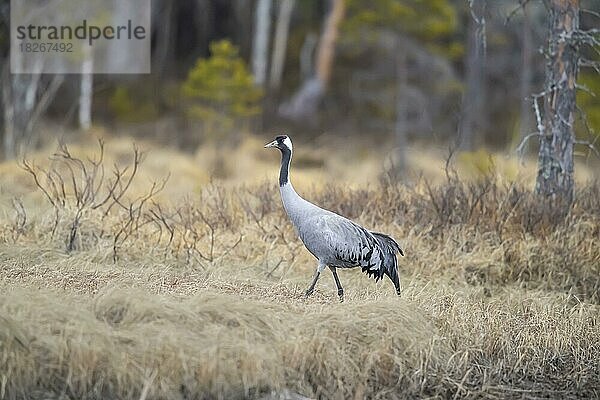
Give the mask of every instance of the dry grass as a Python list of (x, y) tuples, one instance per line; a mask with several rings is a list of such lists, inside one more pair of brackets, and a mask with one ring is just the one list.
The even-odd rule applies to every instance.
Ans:
[[(244, 184), (240, 175), (215, 184), (198, 178), (211, 167), (203, 149), (195, 160), (174, 153), (153, 150), (122, 202), (103, 217), (103, 208), (81, 211), (74, 246), (68, 248), (78, 204), (68, 183), (57, 224), (54, 209), (23, 171), (10, 164), (2, 165), (0, 200), (3, 211), (0, 241), (0, 399), (63, 399), (144, 398), (149, 399), (266, 398), (273, 393), (300, 394), (315, 398), (591, 398), (600, 396), (600, 189), (599, 185), (580, 185), (576, 203), (567, 215), (559, 209), (549, 213), (522, 184), (504, 184), (505, 179), (451, 180), (429, 185), (423, 178), (405, 186), (387, 183), (358, 186), (344, 185), (346, 171), (334, 186), (312, 186), (330, 168), (337, 172), (340, 161), (317, 154), (313, 159), (299, 160), (297, 188), (313, 201), (399, 239), (408, 253), (401, 261), (402, 297), (397, 298), (389, 281), (376, 284), (357, 271), (342, 271), (340, 277), (346, 289), (346, 303), (338, 304), (332, 278), (324, 276), (310, 300), (301, 297), (316, 263), (297, 240), (281, 208), (275, 182), (277, 157), (262, 160), (253, 140), (247, 140), (240, 161), (248, 177)], [(141, 207), (129, 234), (119, 242), (118, 257), (113, 257), (115, 238), (131, 217), (131, 207), (169, 168), (175, 181)], [(132, 161), (122, 142), (108, 142), (106, 160), (123, 166)], [(355, 167), (360, 181), (373, 181), (373, 159), (368, 155)], [(44, 160), (48, 153), (33, 157), (44, 171), (57, 166)], [(90, 151), (73, 147), (73, 155)]]

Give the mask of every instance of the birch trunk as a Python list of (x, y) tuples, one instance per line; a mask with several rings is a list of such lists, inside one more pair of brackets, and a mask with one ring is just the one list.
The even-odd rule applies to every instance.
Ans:
[[(522, 46), (522, 59), (521, 70), (520, 93), (520, 122), (519, 127), (521, 140), (523, 140), (533, 131), (532, 124), (532, 110), (531, 101), (529, 97), (532, 91), (531, 84), (533, 72), (532, 63), (532, 56), (533, 50), (531, 29), (529, 16), (526, 2), (523, 6)], [(527, 143), (525, 143), (523, 149), (523, 154), (527, 153)]]
[[(5, 160), (23, 156), (26, 150), (36, 143), (37, 139), (35, 128), (36, 124), (47, 109), (54, 98), (64, 79), (64, 75), (52, 75), (46, 79), (42, 79), (42, 72), (29, 74), (9, 74), (10, 66), (5, 62), (2, 75), (2, 102), (4, 106), (3, 124), (4, 128), (2, 144)], [(35, 69), (41, 71), (41, 64), (38, 64)]]
[(544, 112), (538, 160), (538, 172), (536, 184), (536, 192), (553, 200), (559, 200), (570, 204), (573, 199), (573, 190), (574, 186), (573, 171), (574, 124), (576, 107), (576, 83), (579, 55), (575, 44), (572, 40), (574, 33), (579, 29), (579, 0), (551, 0), (549, 6), (549, 23), (547, 57), (544, 96)]
[(279, 11), (277, 22), (274, 44), (271, 64), (270, 83), (270, 87), (277, 90), (280, 86), (284, 66), (287, 47), (289, 28), (292, 11), (294, 6), (295, 0), (282, 0)]
[(4, 107), (3, 120), (3, 129), (4, 127), (2, 146), (3, 144), (3, 151), (4, 159), (10, 159), (15, 157), (15, 125), (14, 121), (15, 115), (15, 109), (12, 94), (12, 87), (10, 68), (7, 61), (3, 67), (2, 76), (2, 102)]
[(253, 48), (252, 59), (252, 66), (255, 83), (259, 86), (263, 86), (265, 82), (267, 73), (267, 65), (269, 45), (269, 36), (271, 20), (270, 16), (271, 12), (271, 0), (258, 0), (255, 17), (255, 23)]
[(79, 127), (84, 130), (89, 130), (91, 126), (92, 103), (93, 87), (93, 56), (90, 47), (84, 47), (85, 57), (82, 66), (80, 86), (79, 107), (78, 120), (79, 118)]
[(466, 88), (463, 100), (460, 125), (459, 129), (460, 135), (460, 147), (465, 150), (472, 150), (474, 145), (474, 137), (476, 133), (482, 133), (483, 127), (484, 81), (483, 80), (484, 73), (485, 41), (485, 20), (484, 15), (485, 5), (484, 0), (472, 0), (471, 11), (472, 16), (469, 21), (469, 30), (468, 47), (466, 65)]

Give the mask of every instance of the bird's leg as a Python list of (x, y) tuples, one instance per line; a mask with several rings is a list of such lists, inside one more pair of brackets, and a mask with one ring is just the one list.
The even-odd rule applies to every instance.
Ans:
[(305, 293), (305, 297), (309, 297), (314, 291), (315, 286), (320, 275), (320, 271), (316, 271), (314, 275), (313, 279), (309, 287), (306, 291)]
[(344, 291), (338, 276), (337, 273), (336, 267), (329, 266), (329, 270), (330, 269), (332, 273), (337, 287), (339, 299), (340, 299), (340, 303), (344, 301)]
[(325, 266), (325, 265), (319, 263), (316, 270), (315, 274), (311, 283), (305, 294), (305, 298), (306, 297), (310, 296), (313, 292), (321, 272), (322, 272)]

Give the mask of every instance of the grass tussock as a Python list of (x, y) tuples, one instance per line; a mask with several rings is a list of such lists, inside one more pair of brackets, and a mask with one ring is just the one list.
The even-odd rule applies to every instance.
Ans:
[(492, 178), (464, 181), (454, 177), (434, 185), (423, 179), (409, 185), (385, 181), (358, 189), (339, 183), (325, 187), (297, 184), (298, 191), (314, 202), (398, 239), (408, 255), (399, 262), (404, 293), (400, 299), (394, 295), (390, 282), (373, 283), (358, 271), (341, 271), (340, 277), (346, 289), (346, 303), (338, 304), (332, 279), (323, 276), (312, 299), (301, 297), (316, 263), (301, 246), (282, 209), (275, 181), (207, 183), (186, 198), (175, 197), (160, 175), (145, 180), (141, 154), (120, 155), (122, 162), (109, 169), (104, 160), (116, 158), (110, 151), (101, 159), (60, 148), (49, 163), (29, 164), (29, 176), (36, 178), (11, 188), (17, 198), (6, 205), (0, 232), (0, 399), (35, 398), (77, 399), (124, 398), (266, 398), (272, 394), (295, 393), (315, 398), (585, 398), (600, 396), (600, 245), (600, 185), (580, 186), (570, 209), (548, 206), (522, 185)]
[(553, 393), (562, 398), (597, 395), (598, 360), (599, 355), (597, 309), (581, 304), (573, 307), (566, 298), (525, 297), (510, 291), (491, 301), (475, 293), (445, 293), (439, 290), (408, 291), (403, 299), (362, 297), (346, 304), (312, 304), (297, 300), (280, 303), (266, 296), (260, 300), (240, 300), (239, 295), (219, 293), (211, 289), (180, 299), (138, 290), (106, 290), (87, 299), (44, 291), (15, 291), (2, 295), (0, 312), (5, 323), (0, 333), (2, 340), (4, 394), (5, 398), (57, 396), (61, 394), (69, 398), (138, 398), (145, 389), (151, 398), (230, 398), (259, 397), (273, 390), (287, 390), (325, 398), (346, 398), (370, 396), (391, 398), (468, 396), (519, 396), (526, 392), (532, 396)]

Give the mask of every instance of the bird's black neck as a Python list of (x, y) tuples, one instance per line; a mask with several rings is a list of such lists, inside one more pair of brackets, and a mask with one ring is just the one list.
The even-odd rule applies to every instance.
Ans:
[(290, 149), (284, 148), (285, 149), (280, 149), (282, 154), (281, 166), (280, 170), (279, 181), (280, 188), (285, 185), (289, 182), (289, 171), (292, 153)]

